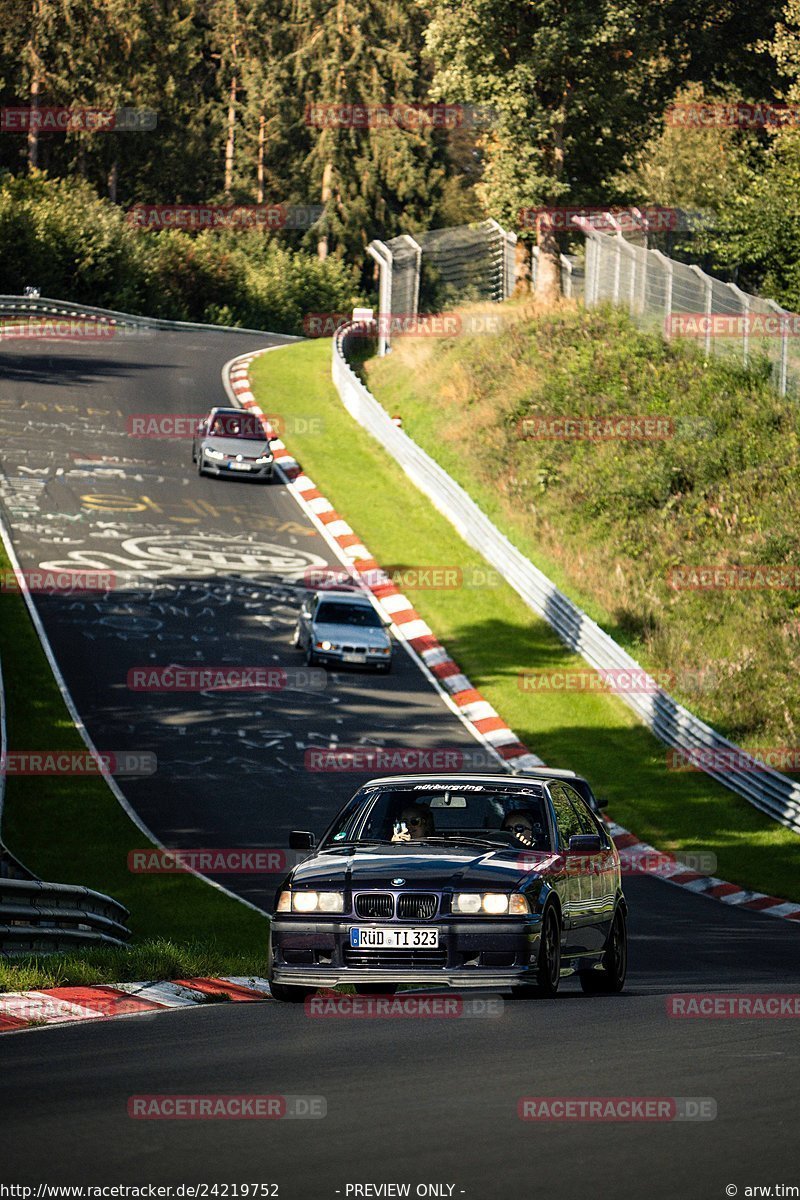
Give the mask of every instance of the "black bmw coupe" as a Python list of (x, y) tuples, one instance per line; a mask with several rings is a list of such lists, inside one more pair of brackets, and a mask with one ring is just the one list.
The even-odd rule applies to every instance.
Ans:
[(619, 855), (604, 825), (566, 779), (499, 775), (444, 774), (386, 777), (369, 781), (343, 808), (316, 846), (313, 833), (294, 831), (289, 844), (310, 854), (286, 876), (277, 892), (271, 930), (269, 979), (277, 1000), (301, 1001), (314, 989), (352, 983), (358, 993), (392, 993), (399, 984), (510, 987), (516, 995), (555, 995), (561, 977), (577, 972), (585, 992), (621, 992), (627, 963), (627, 908), (621, 886)]

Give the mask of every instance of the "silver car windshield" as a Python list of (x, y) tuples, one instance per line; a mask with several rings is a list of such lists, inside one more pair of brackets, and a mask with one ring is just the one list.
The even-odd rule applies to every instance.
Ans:
[(335, 604), (322, 602), (315, 615), (315, 621), (322, 624), (331, 624), (375, 628), (382, 627), (381, 619), (373, 608), (365, 605)]

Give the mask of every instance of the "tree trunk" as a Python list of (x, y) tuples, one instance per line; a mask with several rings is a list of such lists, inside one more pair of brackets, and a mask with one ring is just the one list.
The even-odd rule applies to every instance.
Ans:
[(514, 282), (513, 295), (517, 297), (531, 292), (531, 250), (530, 243), (518, 238), (514, 248), (515, 253), (514, 266)]
[[(38, 167), (39, 131), (38, 122), (30, 119), (27, 134), (27, 156), (29, 169)], [(30, 93), (30, 108), (32, 113), (38, 111), (40, 102), (41, 78), (37, 71), (31, 82)]]
[(237, 92), (237, 78), (235, 74), (231, 80), (227, 121), (227, 133), (225, 151), (224, 191), (228, 195), (232, 193), (235, 136), (235, 127)]
[(258, 150), (257, 155), (257, 204), (264, 204), (264, 156), (265, 134), (265, 117), (262, 113), (259, 118)]
[(109, 173), (107, 182), (109, 199), (115, 204), (117, 203), (118, 188), (118, 160), (114, 159)]
[[(321, 203), (326, 207), (332, 196), (332, 188), (333, 164), (331, 160), (327, 160), (323, 172), (321, 194)], [(324, 233), (320, 238), (317, 245), (317, 252), (319, 260), (325, 260), (329, 252), (329, 243), (328, 234)]]
[(537, 239), (538, 251), (535, 296), (548, 305), (555, 304), (562, 295), (561, 278), (560, 251), (557, 235), (553, 228), (540, 220), (537, 229)]

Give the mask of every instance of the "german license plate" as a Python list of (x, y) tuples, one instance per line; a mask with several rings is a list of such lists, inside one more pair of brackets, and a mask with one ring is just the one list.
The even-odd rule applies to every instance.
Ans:
[(342, 661), (346, 663), (358, 663), (362, 664), (366, 662), (367, 658), (366, 654), (352, 653), (343, 653)]
[(251, 465), (244, 463), (231, 462), (228, 464), (230, 469), (234, 470), (238, 470), (249, 471)]
[(438, 948), (439, 931), (434, 929), (379, 927), (351, 927), (349, 931), (350, 947), (357, 949), (397, 949)]

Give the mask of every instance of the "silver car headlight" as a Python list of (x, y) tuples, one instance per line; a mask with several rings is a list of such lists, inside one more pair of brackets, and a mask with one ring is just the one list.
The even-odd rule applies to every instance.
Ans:
[(462, 915), (475, 915), (479, 914), (498, 915), (527, 915), (530, 911), (526, 897), (519, 893), (502, 893), (490, 892), (484, 893), (469, 892), (454, 894), (452, 900), (452, 912)]
[(344, 896), (342, 892), (304, 890), (292, 891), (286, 890), (280, 893), (277, 908), (278, 913), (292, 912), (308, 914), (313, 913), (342, 913), (344, 909)]
[(213, 459), (222, 460), (227, 456), (222, 452), (210, 447), (203, 447), (203, 453), (208, 457)]

